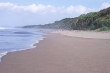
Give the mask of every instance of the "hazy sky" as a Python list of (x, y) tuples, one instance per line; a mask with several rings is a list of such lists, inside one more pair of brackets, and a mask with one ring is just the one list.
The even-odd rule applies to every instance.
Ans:
[(73, 17), (80, 16), (78, 15), (90, 12), (99, 11), (101, 9), (105, 8), (110, 7), (110, 0), (0, 0), (0, 27), (15, 26), (32, 25), (42, 24), (51, 23), (57, 20), (60, 20), (64, 18)]

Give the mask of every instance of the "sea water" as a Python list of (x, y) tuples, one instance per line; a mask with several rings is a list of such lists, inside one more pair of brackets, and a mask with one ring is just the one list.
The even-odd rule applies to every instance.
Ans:
[(16, 28), (1, 28), (0, 26), (0, 59), (1, 61), (1, 57), (5, 55), (9, 52), (18, 51), (28, 49), (33, 48), (33, 44), (36, 43), (37, 43), (41, 40), (43, 39), (43, 35), (45, 35), (45, 34), (36, 29), (30, 29)]

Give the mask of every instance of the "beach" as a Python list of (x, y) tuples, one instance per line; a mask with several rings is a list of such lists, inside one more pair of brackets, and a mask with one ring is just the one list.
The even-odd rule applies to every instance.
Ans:
[[(107, 33), (108, 35), (104, 35), (103, 37), (99, 37), (93, 38), (94, 36), (92, 38), (91, 35), (87, 36), (87, 35), (84, 37), (81, 36), (81, 37), (71, 35), (71, 36), (68, 34), (64, 34), (64, 32), (61, 33), (61, 31), (59, 32), (60, 31), (56, 32), (56, 31), (51, 33), (47, 33), (49, 34), (44, 36), (46, 37), (38, 43), (37, 43), (35, 48), (21, 51), (11, 52), (6, 55), (2, 57), (2, 62), (0, 62), (0, 73), (110, 73), (110, 41), (109, 37), (110, 33)], [(67, 33), (66, 31), (65, 33)], [(88, 38), (89, 37), (91, 38)]]

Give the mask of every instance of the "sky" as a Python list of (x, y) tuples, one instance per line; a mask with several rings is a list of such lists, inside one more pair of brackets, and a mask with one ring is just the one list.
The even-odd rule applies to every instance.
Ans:
[(64, 18), (73, 18), (85, 13), (98, 11), (105, 8), (110, 7), (110, 0), (47, 0), (49, 1), (45, 0), (0, 0), (0, 27), (12, 27), (28, 25), (33, 25), (44, 24), (53, 23), (55, 21), (60, 20)]

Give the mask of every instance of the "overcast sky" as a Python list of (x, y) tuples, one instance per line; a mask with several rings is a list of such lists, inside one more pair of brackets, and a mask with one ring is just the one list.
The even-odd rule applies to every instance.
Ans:
[(90, 12), (99, 11), (100, 9), (104, 9), (105, 8), (110, 7), (110, 0), (0, 0), (0, 27), (4, 27), (11, 26), (9, 27), (16, 26), (31, 25), (44, 24), (51, 23), (57, 20), (60, 20), (64, 18), (71, 18), (76, 17), (82, 14)]

